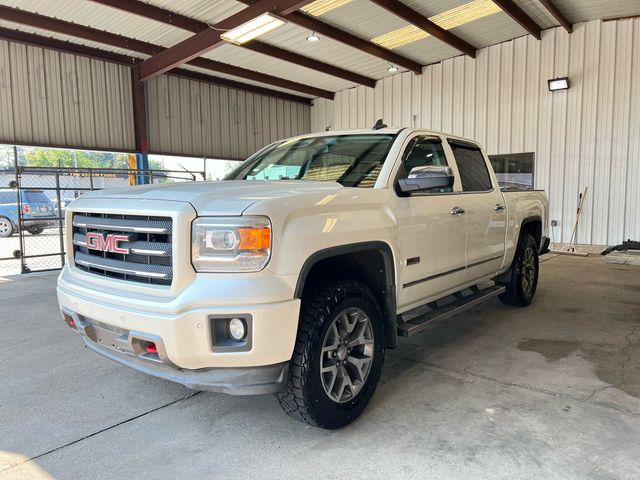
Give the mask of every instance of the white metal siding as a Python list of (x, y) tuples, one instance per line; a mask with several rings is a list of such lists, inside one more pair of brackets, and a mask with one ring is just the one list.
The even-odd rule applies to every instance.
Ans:
[(112, 149), (134, 149), (131, 86), (129, 67), (85, 58), (22, 44), (0, 40), (0, 141), (4, 143), (20, 143), (32, 145), (49, 145)]
[[(420, 77), (408, 72), (380, 80), (374, 90), (360, 87), (337, 93), (335, 100), (315, 99), (311, 114), (313, 131), (369, 127), (381, 116), (388, 124), (408, 126), (416, 126), (473, 138), (485, 146), (489, 154), (535, 152), (535, 186), (548, 192), (550, 200), (550, 218), (559, 222), (552, 241), (565, 242), (569, 240), (575, 217), (579, 191), (589, 188), (578, 232), (578, 242), (589, 244), (617, 244), (628, 238), (640, 239), (640, 215), (636, 212), (640, 201), (640, 18), (607, 22), (594, 21), (575, 25), (571, 36), (562, 27), (546, 30), (540, 42), (528, 36), (479, 50), (476, 60), (461, 56), (426, 67)], [(571, 87), (568, 91), (548, 92), (547, 79), (569, 75)]]
[(275, 140), (310, 132), (310, 106), (295, 102), (173, 76), (159, 76), (147, 82), (147, 108), (150, 152), (183, 155), (199, 155), (216, 158), (238, 159), (245, 158), (266, 144)]

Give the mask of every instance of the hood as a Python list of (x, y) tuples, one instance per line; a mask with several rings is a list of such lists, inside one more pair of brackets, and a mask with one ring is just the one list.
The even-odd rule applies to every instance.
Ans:
[(262, 200), (295, 196), (304, 194), (338, 190), (344, 188), (338, 183), (300, 180), (260, 181), (235, 180), (231, 181), (203, 182), (188, 182), (160, 184), (101, 190), (88, 193), (82, 198), (105, 199), (157, 200), (183, 202), (188, 202), (195, 208), (199, 215), (241, 215), (243, 211), (255, 203)]

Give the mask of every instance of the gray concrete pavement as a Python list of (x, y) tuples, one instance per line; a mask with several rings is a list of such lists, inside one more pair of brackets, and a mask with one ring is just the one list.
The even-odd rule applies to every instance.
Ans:
[(222, 478), (227, 479), (266, 478), (316, 479), (461, 478), (599, 478), (632, 479), (640, 477), (640, 267), (604, 264), (602, 258), (550, 257), (542, 266), (540, 290), (534, 304), (525, 310), (505, 307), (496, 301), (433, 327), (417, 337), (401, 341), (401, 348), (388, 354), (380, 387), (365, 414), (350, 426), (334, 433), (308, 427), (286, 417), (272, 397), (234, 397), (209, 393), (197, 393), (114, 364), (82, 348), (80, 339), (65, 328), (58, 316), (54, 293), (55, 276), (27, 277), (0, 285), (0, 478)]

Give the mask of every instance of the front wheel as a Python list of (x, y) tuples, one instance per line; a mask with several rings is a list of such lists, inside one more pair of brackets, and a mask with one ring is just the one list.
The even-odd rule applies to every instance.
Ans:
[(276, 395), (282, 408), (293, 418), (312, 425), (328, 429), (335, 429), (349, 424), (361, 414), (373, 395), (380, 377), (384, 359), (384, 345), (382, 315), (377, 301), (369, 288), (357, 281), (336, 281), (303, 301), (298, 334), (291, 362), (286, 390)]
[(14, 228), (12, 222), (8, 219), (4, 217), (0, 217), (0, 237), (10, 237), (14, 232)]
[(532, 301), (535, 295), (537, 289), (539, 270), (538, 246), (531, 234), (523, 234), (519, 240), (512, 265), (505, 283), (506, 291), (498, 297), (505, 304), (517, 306), (528, 306)]

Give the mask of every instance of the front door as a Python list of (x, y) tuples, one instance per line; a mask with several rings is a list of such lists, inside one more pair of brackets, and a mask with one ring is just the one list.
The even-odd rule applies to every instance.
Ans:
[[(461, 200), (460, 183), (456, 178), (453, 188), (428, 191), (403, 196), (396, 190), (397, 212), (398, 217), (401, 272), (398, 288), (398, 307), (405, 310), (422, 303), (426, 300), (435, 298), (463, 283), (465, 276), (465, 265), (466, 219), (464, 215), (454, 214)], [(441, 138), (431, 135), (429, 136), (417, 136), (409, 139), (396, 176), (396, 180), (407, 177), (412, 168), (429, 165), (448, 165)]]

